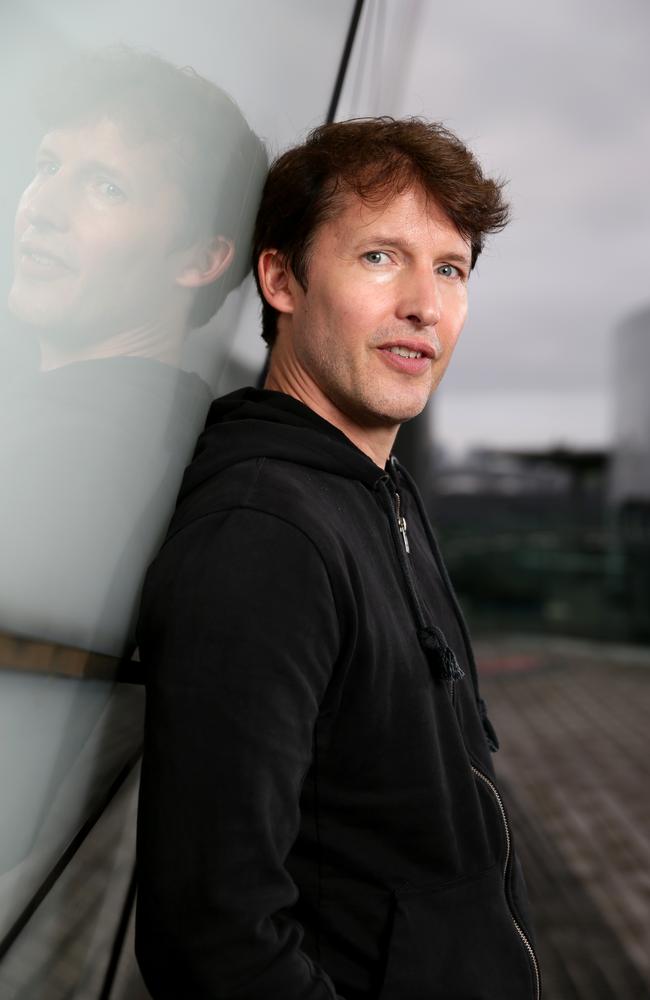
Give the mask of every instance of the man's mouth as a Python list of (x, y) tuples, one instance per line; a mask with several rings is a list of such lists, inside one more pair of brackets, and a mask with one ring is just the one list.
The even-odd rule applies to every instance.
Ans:
[(51, 266), (61, 262), (56, 258), (51, 255), (29, 250), (23, 250), (24, 256), (38, 264), (45, 266)]
[(410, 350), (404, 347), (398, 346), (394, 346), (389, 348), (388, 347), (389, 352), (405, 358), (420, 358), (424, 355), (419, 351)]
[(18, 244), (18, 248), (20, 256), (20, 263), (29, 273), (46, 275), (50, 274), (55, 275), (74, 270), (63, 257), (38, 244), (25, 241)]
[(383, 356), (385, 364), (391, 369), (408, 376), (421, 376), (431, 371), (431, 365), (436, 361), (439, 354), (436, 345), (425, 341), (421, 337), (418, 341), (414, 338), (400, 343), (386, 343), (379, 346), (379, 353)]
[(437, 360), (441, 351), (437, 334), (433, 339), (413, 336), (397, 337), (389, 339), (379, 346), (382, 351), (406, 360)]

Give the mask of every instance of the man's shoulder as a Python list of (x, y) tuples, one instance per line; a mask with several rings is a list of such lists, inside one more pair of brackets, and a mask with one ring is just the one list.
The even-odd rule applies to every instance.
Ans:
[(332, 524), (335, 513), (341, 508), (343, 498), (356, 489), (354, 483), (332, 473), (287, 458), (269, 457), (264, 455), (244, 459), (213, 474), (197, 488), (181, 499), (170, 528), (174, 532), (199, 519), (239, 509), (273, 516), (302, 528), (317, 527), (322, 531)]
[(335, 535), (345, 536), (351, 530), (346, 525), (346, 512), (353, 512), (363, 522), (373, 504), (372, 492), (382, 472), (339, 431), (298, 401), (281, 393), (262, 390), (243, 389), (214, 402), (191, 464), (186, 471), (171, 531), (176, 533), (201, 519), (210, 521), (210, 531), (223, 524), (225, 512), (244, 511), (278, 519), (325, 543)]
[(178, 505), (160, 552), (149, 568), (145, 590), (147, 605), (167, 590), (206, 588), (220, 594), (235, 580), (248, 578), (251, 585), (257, 584), (271, 568), (277, 583), (291, 577), (299, 588), (312, 586), (321, 591), (326, 580), (338, 591), (348, 585), (347, 555), (354, 544), (353, 537), (327, 501), (324, 480), (328, 475), (285, 460), (262, 457), (244, 459), (214, 474)]

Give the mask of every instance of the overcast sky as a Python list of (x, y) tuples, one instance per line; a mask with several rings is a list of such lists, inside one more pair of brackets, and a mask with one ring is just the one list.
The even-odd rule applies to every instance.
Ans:
[[(370, 3), (363, 28), (374, 56), (345, 92), (349, 102), (354, 88), (363, 113), (417, 114), (444, 121), (474, 148), (489, 171), (508, 177), (513, 216), (511, 226), (488, 246), (471, 281), (470, 318), (437, 401), (435, 430), (444, 443), (458, 446), (470, 443), (542, 445), (562, 440), (576, 444), (604, 444), (611, 436), (612, 357), (616, 349), (616, 325), (629, 311), (649, 302), (650, 177), (650, 5), (644, 0), (545, 0), (544, 4), (514, 0), (457, 0), (453, 4), (412, 0), (407, 18), (401, 0)], [(400, 70), (390, 53), (399, 38), (404, 46)], [(381, 74), (378, 51), (391, 72)]]

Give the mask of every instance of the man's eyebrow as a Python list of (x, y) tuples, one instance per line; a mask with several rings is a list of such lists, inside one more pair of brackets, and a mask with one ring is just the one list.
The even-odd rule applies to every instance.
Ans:
[(124, 172), (114, 165), (105, 161), (99, 160), (87, 160), (82, 163), (82, 171), (85, 173), (96, 173), (107, 174), (125, 184), (128, 182), (128, 177)]
[(469, 268), (471, 264), (471, 256), (468, 254), (460, 254), (452, 252), (453, 253), (441, 254), (440, 256), (445, 258), (445, 260), (455, 263), (459, 263), (464, 265)]
[[(414, 244), (409, 240), (402, 237), (397, 237), (388, 233), (372, 232), (358, 241), (358, 245), (360, 246), (372, 243), (382, 244), (386, 246), (393, 246), (401, 249), (408, 250), (412, 248)], [(469, 268), (471, 264), (471, 256), (469, 252), (465, 253), (452, 252), (442, 252), (436, 255), (437, 258), (443, 259), (455, 263), (462, 264)]]
[(374, 232), (360, 235), (358, 242), (359, 245), (370, 243), (382, 243), (382, 244), (407, 248), (413, 244), (407, 239), (397, 237), (388, 233)]
[(59, 155), (51, 147), (44, 143), (38, 146), (36, 156), (36, 160), (46, 157), (56, 160), (60, 159)]

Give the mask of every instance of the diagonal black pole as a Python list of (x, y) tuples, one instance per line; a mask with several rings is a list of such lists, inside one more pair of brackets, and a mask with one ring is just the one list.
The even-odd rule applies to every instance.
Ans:
[(135, 862), (131, 876), (119, 921), (115, 934), (107, 967), (101, 991), (97, 1000), (109, 1000), (114, 983), (129, 925), (135, 900), (137, 888), (137, 872)]
[(127, 761), (92, 812), (80, 828), (59, 859), (42, 882), (0, 942), (0, 960), (4, 957), (31, 917), (45, 898), (94, 827), (139, 760), (143, 749), (139, 747)]
[(364, 3), (364, 0), (356, 0), (352, 14), (344, 48), (342, 54), (338, 72), (325, 122), (329, 124), (334, 121), (352, 50), (358, 26)]

